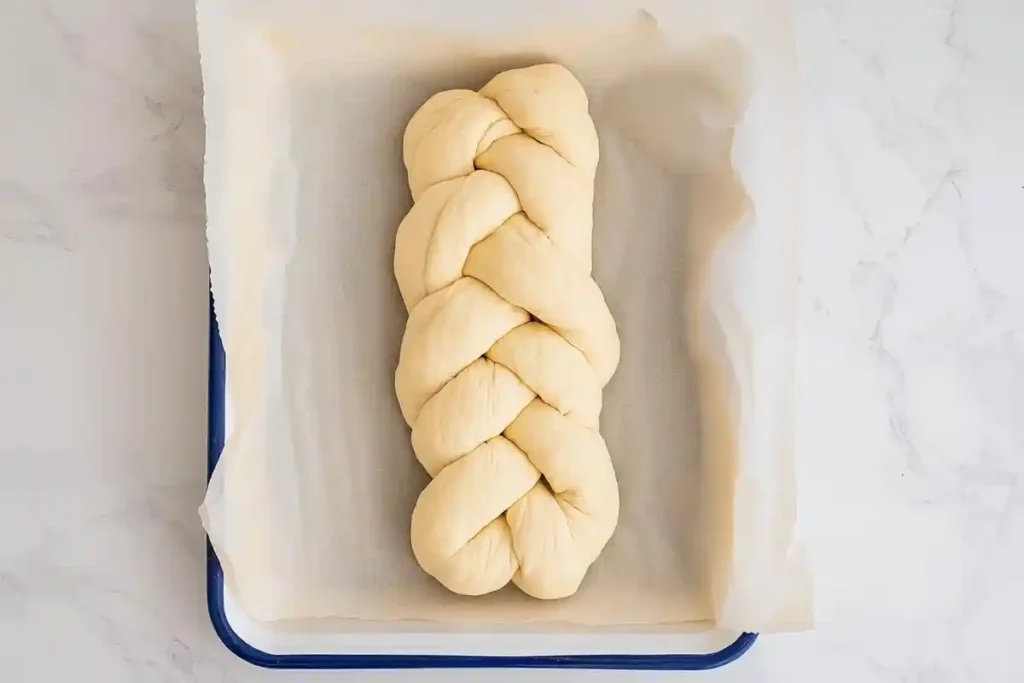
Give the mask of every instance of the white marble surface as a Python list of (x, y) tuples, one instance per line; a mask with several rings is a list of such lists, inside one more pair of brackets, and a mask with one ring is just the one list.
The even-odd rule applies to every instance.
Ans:
[[(1017, 0), (798, 0), (798, 32), (811, 101), (812, 189), (803, 265), (800, 453), (803, 463), (803, 510), (817, 573), (820, 625), (810, 634), (765, 638), (741, 661), (708, 677), (724, 681), (1024, 681), (1024, 652), (1012, 632), (1024, 604), (1024, 167), (1024, 4)], [(0, 673), (4, 680), (200, 681), (338, 680), (339, 674), (264, 672), (238, 662), (216, 640), (203, 609), (203, 536), (195, 511), (204, 487), (206, 271), (203, 226), (201, 87), (191, 3), (187, 0), (4, 0), (0, 7)], [(557, 678), (558, 674), (499, 672), (494, 679)], [(378, 672), (359, 680), (400, 680), (394, 673)], [(577, 675), (593, 681), (619, 677), (601, 672)]]

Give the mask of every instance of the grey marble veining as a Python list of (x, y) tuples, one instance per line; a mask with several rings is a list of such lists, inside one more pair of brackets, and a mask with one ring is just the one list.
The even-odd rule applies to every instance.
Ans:
[[(1024, 605), (1024, 211), (1024, 5), (1016, 0), (797, 0), (797, 27), (809, 101), (807, 223), (803, 248), (799, 447), (803, 522), (816, 568), (819, 626), (813, 633), (773, 637), (711, 679), (745, 681), (1020, 681), (1024, 670), (1015, 624)], [(5, 680), (199, 681), (325, 680), (335, 675), (265, 673), (238, 662), (218, 642), (204, 614), (203, 535), (194, 512), (203, 494), (205, 457), (206, 277), (202, 174), (202, 96), (192, 4), (185, 0), (6, 0), (0, 7), (0, 523), (0, 668)], [(386, 672), (360, 678), (399, 680)], [(501, 671), (499, 681), (523, 677)]]

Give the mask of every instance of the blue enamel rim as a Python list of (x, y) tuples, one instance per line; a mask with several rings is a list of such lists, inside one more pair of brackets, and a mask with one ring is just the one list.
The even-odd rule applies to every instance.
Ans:
[[(757, 638), (757, 633), (743, 633), (734, 642), (717, 652), (705, 654), (625, 654), (534, 656), (494, 656), (379, 654), (299, 654), (277, 655), (259, 650), (242, 639), (232, 628), (225, 613), (223, 572), (214, 551), (207, 543), (207, 594), (208, 610), (215, 632), (228, 649), (242, 659), (260, 667), (286, 669), (403, 669), (426, 668), (547, 668), (632, 670), (704, 670), (716, 668), (732, 662), (749, 650)], [(211, 301), (210, 310), (210, 332), (208, 432), (208, 477), (212, 472), (224, 445), (225, 433), (225, 355)]]

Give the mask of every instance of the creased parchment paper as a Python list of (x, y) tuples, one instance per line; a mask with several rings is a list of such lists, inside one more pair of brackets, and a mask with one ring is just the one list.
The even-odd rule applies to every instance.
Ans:
[[(287, 0), (198, 0), (198, 19), (205, 93), (208, 235), (215, 309), (226, 349), (230, 434), (200, 513), (234, 596), (256, 620), (327, 617), (505, 623), (566, 622), (591, 625), (671, 623), (756, 631), (804, 628), (810, 624), (810, 580), (797, 536), (792, 442), (798, 207), (800, 203), (800, 115), (792, 37), (782, 5), (761, 0), (652, 0), (643, 5), (579, 0), (521, 0), (515, 3)], [(414, 458), (394, 394), (393, 376), (406, 317), (391, 270), (396, 228), (411, 204), (401, 159), (402, 129), (419, 104), (439, 89), (478, 88), (501, 69), (557, 60), (574, 71), (588, 92), (601, 144), (595, 208), (595, 276), (615, 316), (622, 341), (622, 362), (604, 394), (603, 427), (622, 491), (618, 530), (574, 597), (548, 603), (527, 598), (513, 587), (479, 599), (452, 595), (419, 569), (409, 547), (410, 511), (428, 478)]]

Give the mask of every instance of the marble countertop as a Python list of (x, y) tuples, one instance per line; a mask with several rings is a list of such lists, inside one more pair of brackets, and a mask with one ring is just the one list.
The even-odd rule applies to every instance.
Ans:
[[(1024, 605), (1024, 206), (1024, 3), (1010, 0), (797, 0), (800, 47), (811, 106), (812, 167), (803, 266), (799, 444), (803, 517), (817, 576), (819, 626), (812, 633), (764, 638), (746, 657), (708, 678), (725, 681), (1024, 681), (1024, 658), (1014, 624)], [(201, 84), (190, 0), (5, 0), (0, 8), (0, 491), (0, 666), (6, 680), (198, 681), (335, 680), (342, 675), (259, 671), (235, 659), (216, 639), (204, 611), (204, 537), (196, 513), (204, 491), (207, 268), (203, 224)], [(376, 672), (359, 680), (400, 680), (395, 673)], [(577, 676), (602, 681), (622, 675), (596, 672)], [(494, 680), (521, 679), (526, 674), (497, 671)]]

